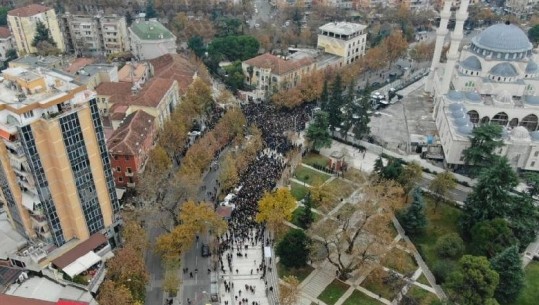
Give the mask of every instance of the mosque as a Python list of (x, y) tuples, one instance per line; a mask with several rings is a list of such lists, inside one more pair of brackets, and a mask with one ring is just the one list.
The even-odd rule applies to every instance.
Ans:
[(492, 25), (473, 38), (470, 44), (458, 51), (463, 35), (463, 24), (467, 17), (468, 0), (463, 0), (456, 14), (456, 28), (451, 34), (451, 43), (447, 55), (447, 64), (440, 64), (440, 57), (447, 30), (447, 23), (450, 16), (451, 1), (446, 1), (441, 13), (442, 19), (438, 30), (435, 50), (430, 73), (426, 81), (425, 90), (433, 95), (434, 103), (433, 114), (438, 131), (439, 141), (442, 147), (445, 161), (449, 168), (464, 164), (462, 151), (470, 146), (470, 137), (475, 126), (487, 123), (499, 124), (504, 127), (500, 140), (506, 144), (495, 153), (507, 157), (512, 167), (516, 169), (539, 171), (539, 77), (538, 54), (524, 31), (517, 26), (509, 23), (503, 23)]

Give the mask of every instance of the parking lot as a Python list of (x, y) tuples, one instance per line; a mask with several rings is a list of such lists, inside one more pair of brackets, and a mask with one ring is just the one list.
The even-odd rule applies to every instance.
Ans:
[(422, 85), (419, 88), (411, 92), (400, 101), (383, 109), (378, 109), (379, 115), (371, 117), (371, 122), (369, 125), (371, 129), (371, 134), (376, 142), (391, 150), (403, 152), (407, 152), (410, 134), (431, 135), (436, 135), (436, 129), (434, 120), (432, 116), (433, 105), (432, 100), (424, 91)]

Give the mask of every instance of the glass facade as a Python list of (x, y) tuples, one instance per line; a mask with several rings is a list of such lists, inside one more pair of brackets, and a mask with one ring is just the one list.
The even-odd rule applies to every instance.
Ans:
[(82, 206), (83, 212), (90, 235), (95, 233), (104, 228), (104, 222), (90, 166), (90, 162), (86, 148), (77, 112), (64, 116), (59, 119), (64, 143), (75, 181), (75, 184), (80, 202)]
[(37, 186), (39, 199), (42, 203), (47, 220), (52, 233), (53, 242), (58, 246), (64, 245), (65, 240), (58, 215), (53, 201), (43, 167), (35, 144), (35, 141), (31, 126), (27, 125), (20, 128), (19, 133), (22, 135), (21, 142), (35, 181)]
[(89, 101), (91, 112), (92, 120), (97, 138), (101, 159), (103, 163), (103, 169), (105, 173), (107, 188), (112, 206), (114, 214), (119, 213), (120, 207), (116, 192), (112, 171), (111, 166), (109, 155), (107, 149), (103, 128), (96, 99), (95, 98)]

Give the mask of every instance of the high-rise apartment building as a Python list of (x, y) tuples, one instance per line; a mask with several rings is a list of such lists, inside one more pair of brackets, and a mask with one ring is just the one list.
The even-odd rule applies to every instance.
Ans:
[(17, 68), (4, 69), (0, 86), (0, 199), (3, 200), (13, 225), (21, 233), (30, 238), (38, 238), (59, 246), (74, 238), (84, 240), (94, 233), (110, 229), (114, 226), (119, 207), (102, 125), (94, 93), (78, 83), (71, 76), (43, 68)]
[(37, 49), (31, 45), (36, 34), (36, 25), (39, 20), (47, 27), (58, 49), (63, 52), (65, 49), (64, 42), (56, 14), (53, 8), (50, 8), (42, 5), (34, 4), (17, 8), (8, 12), (7, 19), (8, 25), (12, 32), (16, 48), (20, 55), (23, 54), (36, 53)]
[(61, 28), (64, 35), (67, 52), (85, 56), (106, 55), (117, 53), (125, 52), (129, 50), (128, 32), (125, 17), (120, 17), (113, 15), (109, 16), (95, 15), (97, 16), (83, 15), (74, 15), (67, 13), (61, 16)]

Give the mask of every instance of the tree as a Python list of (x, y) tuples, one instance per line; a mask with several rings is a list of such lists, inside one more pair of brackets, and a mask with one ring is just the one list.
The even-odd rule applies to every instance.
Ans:
[(505, 157), (500, 157), (488, 168), (484, 169), (473, 189), (473, 192), (468, 195), (463, 210), (464, 211), (461, 220), (465, 232), (469, 232), (472, 226), (479, 222), (496, 218), (502, 218), (506, 216), (511, 207), (511, 203), (515, 198), (510, 194), (515, 186), (518, 184), (518, 178)]
[(226, 231), (227, 227), (226, 221), (221, 218), (215, 211), (212, 204), (208, 203), (198, 203), (190, 200), (183, 203), (179, 209), (178, 224), (168, 233), (162, 235), (156, 240), (155, 249), (165, 260), (170, 261), (178, 260), (185, 251), (190, 248), (194, 241), (197, 234), (206, 233), (210, 232), (218, 236), (222, 234)]
[(245, 80), (245, 77), (243, 73), (241, 61), (237, 61), (223, 68), (225, 72), (224, 79), (225, 84), (234, 92), (238, 90), (243, 88)]
[(53, 39), (49, 30), (46, 26), (41, 20), (37, 20), (36, 25), (36, 33), (34, 37), (31, 45), (39, 49), (54, 48), (56, 48), (56, 43)]
[(450, 297), (457, 303), (463, 305), (482, 305), (492, 301), (497, 286), (499, 282), (499, 275), (490, 265), (489, 261), (484, 257), (480, 257), (468, 255), (464, 255), (459, 261), (459, 269), (451, 274), (447, 282), (447, 286)]
[(306, 266), (308, 257), (309, 257), (311, 240), (305, 233), (302, 229), (291, 229), (285, 234), (283, 238), (278, 244), (276, 249), (276, 253), (279, 257), (281, 263), (285, 266), (289, 268), (300, 268)]
[(321, 110), (326, 111), (326, 112), (330, 109), (328, 108), (329, 104), (329, 94), (328, 81), (326, 77), (324, 80), (324, 81), (320, 98), (320, 104)]
[(231, 36), (219, 37), (212, 40), (208, 47), (208, 54), (213, 62), (217, 62), (225, 60), (232, 61), (240, 60), (241, 62), (256, 56), (260, 47), (258, 40), (255, 37), (247, 35), (240, 35), (238, 36)]
[(146, 292), (146, 285), (148, 281), (148, 274), (144, 260), (140, 253), (129, 247), (122, 247), (107, 263), (107, 269), (108, 267), (107, 277), (118, 284), (128, 288), (134, 300), (144, 301)]
[(391, 249), (390, 245), (394, 238), (392, 230), (392, 219), (395, 209), (401, 207), (403, 203), (403, 189), (393, 181), (383, 181), (376, 184), (372, 184), (366, 187), (366, 192), (359, 201), (350, 203), (342, 206), (334, 221), (311, 228), (312, 235), (317, 237), (313, 241), (313, 259), (320, 260), (327, 260), (337, 268), (338, 276), (343, 279), (349, 278), (351, 272), (360, 268), (373, 267)]
[(482, 221), (476, 224), (472, 227), (470, 232), (472, 244), (474, 245), (474, 249), (478, 255), (484, 255), (488, 257), (493, 257), (508, 247), (517, 244), (518, 241), (515, 237), (507, 221), (501, 218), (494, 218), (496, 219)]
[(464, 243), (461, 237), (456, 233), (449, 233), (442, 236), (436, 241), (435, 248), (436, 252), (440, 257), (445, 258), (450, 258), (455, 259), (460, 257), (464, 252), (465, 248)]
[(530, 196), (535, 196), (539, 195), (539, 174), (534, 172), (524, 173), (524, 178), (526, 182), (528, 188), (527, 191)]
[(412, 161), (405, 166), (398, 177), (398, 182), (406, 189), (404, 190), (409, 190), (413, 188), (421, 180), (423, 173), (423, 169), (419, 163), (415, 161)]
[(536, 25), (534, 26), (528, 30), (528, 36), (531, 41), (532, 41), (536, 46), (538, 42), (539, 44), (539, 25)]
[(305, 197), (303, 201), (304, 201), (304, 207), (301, 214), (299, 216), (299, 221), (298, 219), (300, 226), (304, 229), (308, 229), (311, 225), (314, 220), (312, 209), (312, 202), (311, 193), (309, 192)]
[(148, 239), (146, 231), (144, 229), (136, 220), (124, 217), (124, 224), (122, 228), (121, 234), (123, 238), (123, 244), (124, 248), (130, 248), (142, 256), (146, 250), (148, 246)]
[(210, 86), (206, 83), (200, 78), (196, 78), (191, 84), (188, 89), (183, 99), (182, 103), (187, 103), (193, 106), (194, 113), (200, 116), (206, 113), (212, 107), (214, 103)]
[(466, 165), (471, 166), (472, 172), (474, 174), (478, 174), (481, 169), (490, 167), (498, 157), (495, 153), (495, 150), (503, 146), (503, 141), (500, 141), (502, 130), (502, 126), (495, 124), (485, 124), (475, 127), (470, 138), (471, 145), (463, 151), (464, 160)]
[(403, 35), (403, 31), (394, 31), (383, 41), (382, 47), (386, 50), (388, 59), (390, 64), (397, 60), (399, 58), (406, 54), (408, 48), (408, 44), (406, 40)]
[(239, 177), (238, 172), (236, 167), (236, 163), (231, 154), (229, 152), (223, 160), (220, 166), (219, 175), (218, 177), (221, 187), (224, 191), (228, 190), (236, 185), (239, 181)]
[(318, 151), (322, 148), (331, 146), (332, 139), (328, 129), (329, 125), (328, 114), (323, 111), (317, 111), (314, 115), (314, 120), (309, 126), (306, 136), (308, 140), (312, 143), (312, 150)]
[[(370, 115), (371, 105), (369, 100), (365, 95), (359, 99), (354, 99), (349, 102), (346, 106), (346, 113), (344, 117), (345, 127), (346, 132), (351, 129), (351, 130), (354, 135), (354, 139), (359, 140), (370, 133), (370, 128), (368, 125), (370, 122)], [(347, 135), (345, 133), (345, 138)]]
[(181, 281), (178, 276), (179, 268), (179, 261), (165, 261), (164, 263), (165, 277), (164, 275), (163, 290), (171, 295), (177, 295), (178, 291)]
[(204, 43), (203, 39), (201, 36), (195, 35), (188, 40), (188, 46), (195, 54), (198, 58), (202, 58), (205, 54), (206, 49)]
[(531, 242), (535, 241), (539, 228), (539, 211), (535, 204), (535, 200), (529, 196), (514, 196), (514, 194), (508, 211), (506, 211), (509, 223), (514, 235), (519, 241), (519, 245), (522, 251)]
[(436, 196), (434, 211), (436, 212), (439, 204), (442, 200), (447, 197), (448, 193), (456, 187), (456, 183), (454, 174), (448, 171), (444, 171), (436, 174), (436, 175), (429, 185), (429, 190), (435, 194)]
[(401, 160), (393, 158), (389, 158), (387, 164), (387, 165), (381, 167), (380, 171), (376, 173), (380, 176), (381, 179), (397, 181), (402, 174), (404, 167), (403, 169), (403, 164)]
[(272, 232), (279, 236), (283, 228), (284, 222), (291, 220), (293, 210), (296, 208), (296, 202), (290, 191), (285, 188), (280, 188), (273, 192), (266, 192), (258, 203), (258, 212), (256, 216), (256, 221), (259, 223), (266, 223)]
[(298, 304), (300, 294), (301, 290), (299, 286), (301, 282), (294, 275), (290, 275), (283, 278), (283, 283), (280, 283), (279, 296), (279, 304), (286, 305), (294, 305)]
[(145, 11), (145, 19), (147, 20), (158, 17), (158, 15), (154, 7), (154, 0), (148, 0), (147, 3)]
[(7, 24), (7, 16), (9, 9), (8, 7), (0, 6), (0, 26), (6, 26)]
[(499, 275), (499, 285), (495, 292), (495, 296), (498, 301), (504, 304), (512, 304), (517, 298), (524, 285), (524, 272), (522, 266), (522, 261), (517, 246), (511, 246), (494, 257), (491, 261), (491, 266)]
[(104, 305), (132, 305), (135, 303), (128, 288), (123, 285), (118, 284), (113, 281), (109, 279), (106, 279), (99, 288), (97, 299), (98, 303)]
[(405, 212), (400, 215), (399, 220), (408, 235), (418, 235), (424, 232), (427, 224), (427, 220), (425, 215), (423, 197), (419, 188), (415, 188), (412, 195), (413, 199), (411, 205), (407, 208)]
[(344, 104), (343, 90), (342, 79), (339, 73), (335, 78), (331, 88), (331, 94), (328, 105), (327, 110), (328, 115), (330, 130), (334, 131), (341, 126), (342, 120), (342, 114), (341, 109)]

